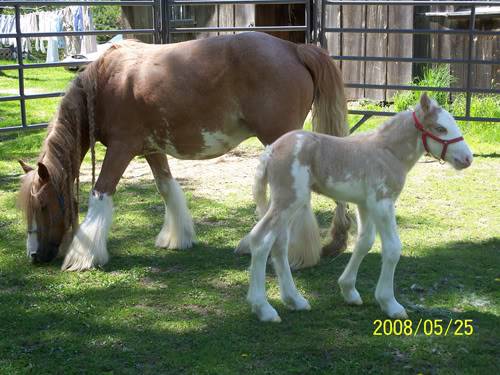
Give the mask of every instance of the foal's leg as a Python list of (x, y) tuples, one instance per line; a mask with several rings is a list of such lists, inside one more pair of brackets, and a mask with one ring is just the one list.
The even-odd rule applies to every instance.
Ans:
[(266, 265), (269, 254), (278, 236), (287, 230), (287, 221), (284, 219), (281, 211), (271, 207), (261, 220), (257, 223), (248, 236), (246, 240), (251, 248), (250, 284), (247, 296), (247, 301), (251, 304), (252, 310), (258, 317), (261, 321), (280, 322), (281, 320), (277, 312), (269, 303), (266, 296), (265, 279)]
[(288, 259), (289, 228), (281, 233), (277, 238), (271, 252), (274, 267), (279, 280), (281, 299), (291, 310), (310, 310), (311, 308), (308, 302), (297, 290), (293, 280)]
[(397, 232), (397, 228), (395, 216), (394, 202), (390, 200), (382, 200), (376, 204), (372, 212), (377, 230), (380, 234), (382, 245), (382, 267), (379, 279), (376, 288), (375, 297), (384, 312), (391, 318), (399, 318), (403, 319), (407, 318), (407, 314), (403, 306), (396, 301), (394, 294), (394, 286), (393, 284), (395, 269), (400, 258), (402, 245)]
[(109, 258), (107, 250), (107, 239), (112, 220), (113, 204), (111, 196), (116, 191), (116, 186), (127, 166), (135, 155), (130, 152), (123, 152), (128, 149), (125, 145), (114, 143), (116, 144), (110, 144), (106, 152), (101, 171), (93, 191), (91, 192), (89, 200), (89, 208), (85, 219), (79, 227), (70, 245), (62, 266), (62, 270), (75, 271), (80, 271), (103, 265), (107, 263)]
[(156, 246), (172, 249), (183, 249), (191, 247), (196, 240), (192, 218), (188, 209), (184, 195), (178, 183), (172, 176), (168, 164), (167, 157), (163, 154), (157, 153), (148, 155), (147, 154), (146, 158), (152, 170), (158, 190), (165, 203), (165, 215), (163, 227), (156, 239)]
[(345, 301), (349, 304), (360, 305), (362, 304), (362, 300), (358, 292), (355, 287), (356, 279), (360, 264), (373, 245), (375, 238), (375, 227), (367, 212), (366, 208), (358, 206), (358, 238), (350, 259), (344, 271), (338, 281), (340, 289)]

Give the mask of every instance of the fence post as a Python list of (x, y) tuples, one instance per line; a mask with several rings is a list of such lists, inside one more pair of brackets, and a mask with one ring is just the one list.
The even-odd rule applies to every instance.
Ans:
[(163, 44), (168, 44), (170, 35), (169, 31), (170, 27), (170, 1), (168, 0), (160, 0), (161, 2), (161, 39)]
[(472, 63), (471, 63), (473, 55), (474, 29), (475, 31), (475, 12), (476, 10), (475, 5), (471, 5), (471, 10), (469, 22), (469, 27), (468, 50), (467, 72), (466, 91), (466, 102), (465, 117), (470, 118), (471, 101), (472, 95), (470, 91), (472, 83)]
[(22, 127), (27, 128), (26, 109), (25, 95), (24, 86), (24, 70), (23, 53), (21, 32), (20, 11), (20, 5), (15, 5), (15, 16), (16, 30), (17, 58), (19, 67), (18, 70), (18, 79), (20, 100), (21, 118)]

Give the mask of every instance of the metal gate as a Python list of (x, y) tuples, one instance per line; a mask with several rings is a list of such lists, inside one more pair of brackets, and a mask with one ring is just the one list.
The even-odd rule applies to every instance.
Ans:
[[(422, 58), (394, 56), (386, 56), (350, 55), (342, 52), (331, 57), (340, 62), (357, 61), (366, 63), (383, 62), (399, 63), (454, 64), (463, 64), (468, 72), (465, 87), (417, 87), (400, 82), (396, 84), (371, 84), (364, 82), (346, 81), (346, 88), (405, 90), (421, 90), (454, 93), (466, 93), (466, 106), (464, 116), (457, 116), (457, 120), (500, 122), (500, 117), (471, 117), (471, 99), (473, 94), (500, 94), (500, 90), (493, 86), (489, 88), (477, 88), (473, 86), (472, 68), (477, 65), (500, 66), (500, 60), (494, 58), (489, 60), (475, 57), (473, 53), (474, 38), (485, 35), (498, 37), (500, 30), (478, 30), (475, 23), (478, 18), (476, 7), (485, 6), (500, 6), (500, 2), (490, 1), (392, 1), (290, 0), (160, 0), (126, 1), (12, 1), (5, 0), (0, 5), (14, 10), (16, 29), (14, 34), (0, 34), (0, 38), (15, 38), (17, 48), (17, 60), (15, 64), (0, 65), (0, 71), (18, 70), (18, 95), (0, 96), (0, 103), (16, 101), (20, 103), (20, 114), (21, 124), (17, 126), (0, 126), (0, 133), (4, 132), (43, 128), (47, 123), (27, 124), (26, 101), (63, 96), (64, 92), (36, 93), (26, 94), (24, 74), (25, 70), (55, 67), (82, 65), (89, 62), (28, 63), (23, 57), (22, 40), (26, 38), (65, 36), (104, 35), (130, 34), (139, 35), (152, 35), (154, 43), (169, 43), (177, 34), (220, 33), (234, 33), (244, 31), (285, 32), (304, 32), (306, 42), (318, 43), (326, 47), (327, 35), (336, 34), (342, 39), (344, 35), (354, 34), (371, 35), (431, 35), (440, 34), (455, 35), (460, 34), (468, 38), (468, 45), (466, 57), (461, 59), (447, 58)], [(62, 32), (49, 32), (27, 33), (21, 30), (20, 20), (22, 8), (46, 6), (71, 6), (74, 5), (146, 7), (151, 9), (153, 27), (140, 29), (103, 30)], [(362, 27), (351, 27), (343, 25), (341, 19), (339, 24), (333, 26), (328, 23), (327, 14), (332, 7), (362, 7), (371, 5), (392, 7), (399, 6), (416, 7), (435, 5), (465, 5), (469, 10), (469, 27), (464, 29), (398, 28), (369, 28), (366, 24)], [(304, 24), (300, 25), (265, 26), (245, 25), (224, 26), (219, 24), (213, 26), (203, 26), (180, 22), (193, 7), (211, 6), (274, 5), (304, 4)], [(349, 113), (362, 116), (355, 129), (373, 115), (392, 116), (394, 112), (365, 110), (350, 110)]]

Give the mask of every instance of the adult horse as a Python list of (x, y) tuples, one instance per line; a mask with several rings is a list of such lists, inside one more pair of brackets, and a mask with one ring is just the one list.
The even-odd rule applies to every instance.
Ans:
[[(112, 195), (125, 169), (135, 156), (144, 155), (152, 170), (159, 191), (166, 204), (164, 225), (156, 240), (156, 246), (171, 248), (189, 248), (195, 240), (193, 223), (181, 188), (171, 175), (165, 153), (183, 159), (206, 159), (223, 155), (248, 137), (255, 136), (264, 144), (270, 144), (286, 132), (301, 128), (313, 102), (314, 130), (338, 136), (347, 135), (345, 95), (340, 73), (324, 50), (310, 45), (298, 45), (261, 33), (245, 33), (168, 45), (148, 45), (133, 41), (115, 45), (75, 78), (62, 100), (57, 114), (51, 124), (35, 170), (21, 162), (25, 173), (20, 193), (20, 203), (26, 214), (28, 229), (27, 252), (32, 261), (51, 261), (58, 253), (66, 253), (62, 270), (80, 271), (104, 264), (108, 261), (106, 243), (112, 217)], [(93, 186), (95, 164), (94, 145), (97, 140), (107, 147), (101, 171), (90, 195), (88, 213), (82, 224), (78, 227), (76, 194), (80, 165), (90, 147), (92, 155)], [(339, 203), (334, 220), (336, 237), (333, 246), (339, 248), (345, 247), (347, 224), (344, 203)], [(296, 249), (303, 260), (299, 266), (308, 266), (316, 263), (320, 253), (311, 259), (311, 249)]]

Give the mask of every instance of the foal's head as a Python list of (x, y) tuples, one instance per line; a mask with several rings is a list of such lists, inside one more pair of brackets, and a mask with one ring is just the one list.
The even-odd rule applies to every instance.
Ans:
[(64, 196), (57, 185), (51, 177), (47, 168), (43, 163), (39, 162), (36, 170), (20, 161), (21, 166), (26, 174), (22, 180), (22, 184), (19, 196), (19, 203), (25, 214), (27, 221), (28, 232), (27, 247), (27, 254), (32, 262), (48, 262), (55, 258), (65, 233), (67, 232), (69, 225), (65, 219), (65, 207)]
[(450, 163), (454, 168), (458, 170), (466, 168), (471, 165), (473, 158), (472, 152), (464, 140), (460, 131), (453, 117), (446, 110), (439, 106), (435, 100), (431, 99), (425, 93), (420, 97), (420, 102), (414, 113), (414, 120), (418, 129), (421, 133), (421, 139), (427, 152), (436, 158)]

